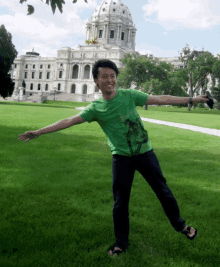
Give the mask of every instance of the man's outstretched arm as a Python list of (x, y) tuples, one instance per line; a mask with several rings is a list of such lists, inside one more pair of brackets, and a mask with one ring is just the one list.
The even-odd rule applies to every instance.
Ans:
[[(189, 97), (182, 97), (167, 95), (150, 95), (149, 94), (148, 99), (145, 103), (145, 105), (165, 105), (180, 104), (184, 104), (189, 103)], [(195, 103), (203, 102), (207, 102), (208, 100), (205, 95), (201, 95), (203, 96), (197, 96), (199, 97), (192, 98), (192, 102)]]
[(30, 131), (26, 132), (25, 133), (18, 136), (19, 141), (26, 140), (25, 142), (27, 142), (32, 139), (39, 137), (42, 133), (43, 134), (49, 133), (61, 130), (72, 126), (78, 124), (85, 122), (85, 120), (79, 115), (75, 115), (77, 116), (72, 117), (59, 121), (56, 123), (52, 125), (45, 127), (45, 128), (34, 131)]

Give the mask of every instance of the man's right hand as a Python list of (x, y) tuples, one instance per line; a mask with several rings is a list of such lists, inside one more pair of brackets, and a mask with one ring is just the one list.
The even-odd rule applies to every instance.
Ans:
[(29, 132), (25, 132), (25, 133), (18, 136), (18, 139), (21, 141), (25, 140), (25, 142), (27, 142), (32, 139), (36, 138), (40, 136), (40, 132), (38, 131), (27, 131)]

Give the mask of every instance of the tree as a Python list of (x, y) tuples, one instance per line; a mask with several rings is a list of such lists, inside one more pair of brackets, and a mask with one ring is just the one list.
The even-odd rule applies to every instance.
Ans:
[(142, 84), (143, 91), (149, 94), (158, 95), (163, 95), (163, 94), (167, 95), (184, 96), (189, 96), (183, 88), (185, 87), (187, 80), (188, 82), (188, 77), (185, 72), (186, 71), (182, 70), (174, 71), (174, 65), (173, 68), (173, 72), (171, 69), (166, 75), (166, 79), (162, 79), (160, 80), (157, 78), (153, 78), (149, 81), (146, 81), (146, 82)]
[[(220, 61), (217, 57), (215, 60), (215, 62), (212, 67), (212, 83), (211, 92), (213, 96), (217, 101), (217, 106), (216, 104), (217, 109), (219, 109), (220, 111)], [(218, 80), (218, 85), (216, 85), (216, 81)]]
[(172, 66), (170, 63), (160, 62), (156, 59), (153, 59), (145, 55), (141, 55), (138, 52), (130, 54), (129, 53), (125, 55), (123, 59), (120, 61), (123, 63), (124, 67), (121, 71), (118, 77), (118, 88), (121, 87), (126, 88), (130, 88), (133, 83), (135, 85), (135, 89), (137, 89), (141, 88), (143, 83), (152, 79), (157, 79), (160, 81), (166, 80), (167, 78), (167, 73), (172, 70)]
[(12, 35), (8, 32), (7, 31), (4, 25), (1, 25), (0, 28), (0, 78), (1, 82), (0, 91), (0, 95), (4, 98), (12, 95), (14, 88), (14, 84), (10, 77), (8, 73), (14, 60), (17, 56), (18, 52), (16, 51), (15, 47), (12, 42)]
[(158, 59), (154, 59), (145, 55), (140, 55), (138, 52), (130, 54), (126, 54), (122, 60), (124, 67), (120, 72), (117, 83), (117, 88), (130, 88), (133, 83), (136, 89), (140, 89), (144, 92), (155, 95), (160, 95), (164, 94), (167, 95), (171, 95), (188, 96), (182, 87), (186, 88), (186, 83), (189, 79), (185, 70), (180, 70), (176, 71), (173, 65), (169, 63), (164, 62), (160, 62)]
[[(188, 44), (185, 45), (187, 46), (183, 48), (179, 58), (184, 64), (184, 68), (186, 69), (189, 80), (188, 82), (190, 86), (190, 90), (189, 94), (191, 97), (201, 89), (202, 89), (203, 94), (207, 89), (208, 79), (208, 75), (212, 73), (212, 65), (213, 65), (215, 61), (214, 57), (210, 52), (191, 50)], [(190, 111), (190, 104), (188, 104), (188, 111)]]
[[(44, 4), (50, 5), (53, 13), (54, 15), (57, 7), (62, 14), (63, 11), (63, 4), (65, 4), (65, 1), (63, 0), (46, 0), (46, 3)], [(28, 9), (28, 11), (27, 15), (32, 15), (34, 12), (35, 11), (34, 6), (30, 5), (27, 5)], [(20, 0), (19, 3), (24, 4), (22, 3), (29, 1), (27, 0)], [(72, 3), (76, 3), (77, 1), (78, 0), (73, 0)], [(84, 2), (88, 3), (87, 0), (84, 0)], [(44, 0), (40, 0), (42, 1)]]

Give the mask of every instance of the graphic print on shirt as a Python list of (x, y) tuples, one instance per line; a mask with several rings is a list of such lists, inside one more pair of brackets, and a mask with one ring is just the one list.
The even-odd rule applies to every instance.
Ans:
[[(137, 117), (138, 116), (121, 115), (121, 122), (124, 124), (125, 132), (126, 139), (131, 153), (133, 155), (139, 155), (142, 144), (147, 143), (148, 141), (148, 134), (146, 130), (144, 128), (142, 124), (139, 116)], [(134, 109), (132, 112), (132, 113), (136, 113)]]

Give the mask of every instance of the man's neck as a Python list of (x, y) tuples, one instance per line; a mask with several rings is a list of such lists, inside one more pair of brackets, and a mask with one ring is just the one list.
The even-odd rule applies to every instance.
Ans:
[(106, 96), (107, 95), (103, 96), (103, 99), (107, 101), (112, 100), (115, 96), (117, 92), (117, 90), (114, 91), (110, 94), (112, 95)]

